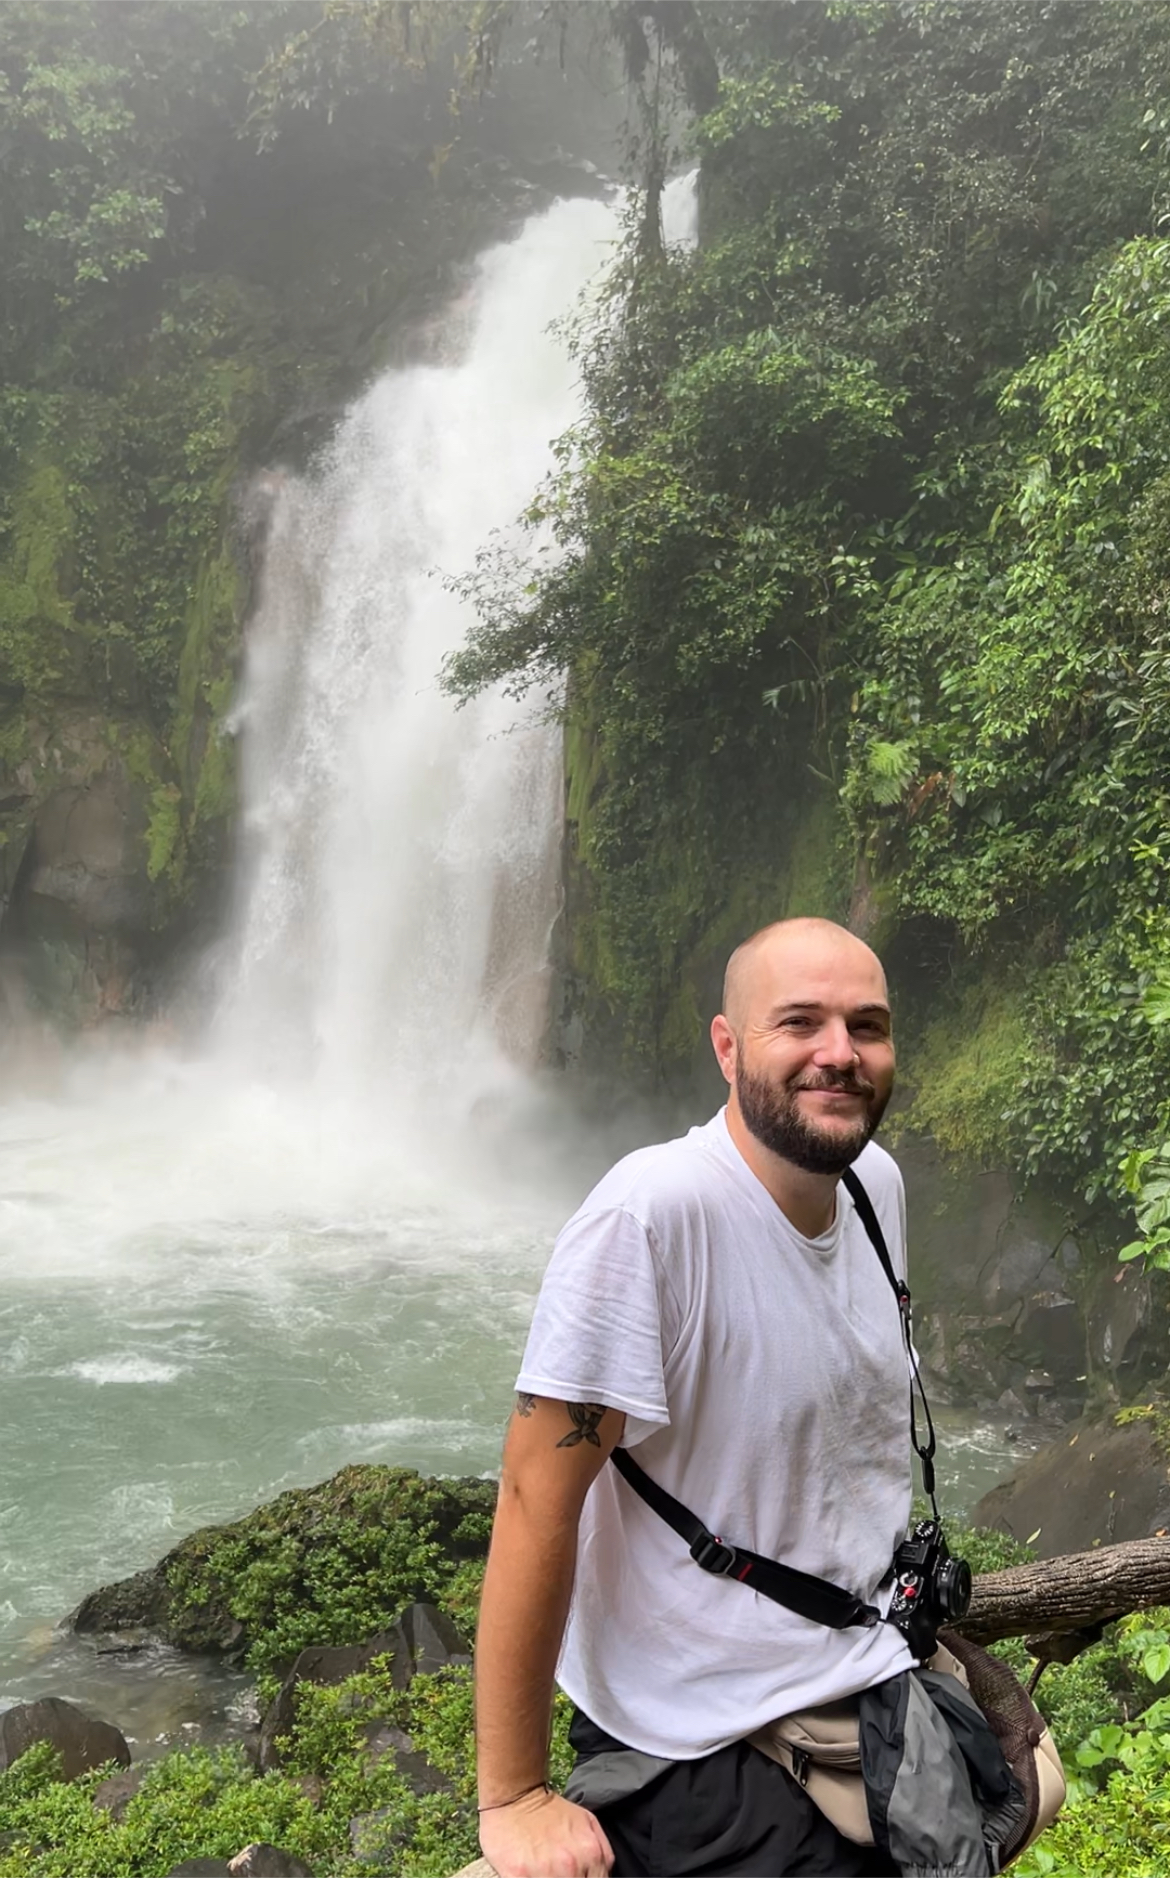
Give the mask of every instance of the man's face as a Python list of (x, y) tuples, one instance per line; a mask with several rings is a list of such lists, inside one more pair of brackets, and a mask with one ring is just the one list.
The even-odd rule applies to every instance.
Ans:
[(738, 1104), (746, 1126), (764, 1147), (808, 1172), (839, 1176), (856, 1158), (876, 1130), (893, 1090), (894, 1053), (884, 979), (878, 962), (863, 946), (839, 946), (805, 948), (809, 957), (783, 958), (774, 971), (766, 960), (755, 977), (741, 1027), (736, 1033), (735, 1085)]

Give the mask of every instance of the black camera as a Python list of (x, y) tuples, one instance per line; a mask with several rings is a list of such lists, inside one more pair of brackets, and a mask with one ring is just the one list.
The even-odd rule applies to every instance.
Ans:
[(887, 1619), (903, 1631), (912, 1652), (921, 1661), (932, 1655), (937, 1645), (938, 1626), (964, 1617), (970, 1605), (973, 1578), (967, 1561), (951, 1556), (940, 1522), (929, 1518), (918, 1521), (895, 1553), (893, 1563), (895, 1587)]

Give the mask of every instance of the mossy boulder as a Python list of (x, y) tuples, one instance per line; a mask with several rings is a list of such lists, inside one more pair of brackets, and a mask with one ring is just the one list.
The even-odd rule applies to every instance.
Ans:
[(404, 1468), (355, 1464), (318, 1486), (290, 1490), (234, 1523), (204, 1528), (188, 1536), (153, 1568), (89, 1594), (71, 1618), (73, 1629), (83, 1634), (148, 1629), (179, 1649), (246, 1657), (250, 1666), (265, 1673), (284, 1669), (306, 1646), (359, 1643), (390, 1625), (406, 1604), (428, 1600), (458, 1611), (461, 1589), (485, 1556), (496, 1495), (495, 1483), (476, 1479), (434, 1479)]

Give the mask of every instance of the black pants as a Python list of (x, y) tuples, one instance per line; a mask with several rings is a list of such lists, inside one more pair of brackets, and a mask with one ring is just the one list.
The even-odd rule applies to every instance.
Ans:
[[(874, 1848), (860, 1846), (840, 1835), (786, 1770), (743, 1741), (693, 1761), (677, 1762), (638, 1792), (614, 1804), (594, 1809), (616, 1855), (612, 1878), (787, 1878), (791, 1874), (821, 1874), (828, 1878), (886, 1878), (892, 1868)], [(569, 1731), (579, 1764), (600, 1752), (623, 1747), (577, 1710)]]

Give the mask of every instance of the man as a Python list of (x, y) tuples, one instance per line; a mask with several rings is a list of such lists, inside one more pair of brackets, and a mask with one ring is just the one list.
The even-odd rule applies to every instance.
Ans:
[[(900, 1273), (904, 1271), (904, 1201), (897, 1167), (871, 1140), (893, 1089), (894, 1052), (884, 971), (871, 949), (829, 921), (798, 919), (764, 928), (733, 953), (711, 1039), (730, 1092), (725, 1111), (681, 1139), (629, 1155), (603, 1179), (559, 1237), (535, 1313), (506, 1445), (476, 1653), (481, 1846), (501, 1878), (572, 1878), (881, 1871), (875, 1852), (842, 1839), (788, 1774), (745, 1740), (768, 1721), (875, 1686), (913, 1664), (895, 1627), (825, 1629), (732, 1580), (701, 1571), (684, 1543), (606, 1462), (616, 1444), (631, 1450), (645, 1472), (725, 1540), (843, 1586), (868, 1602), (879, 1596), (910, 1511), (906, 1360), (895, 1298), (839, 1176), (855, 1162)], [(630, 1791), (591, 1811), (544, 1786), (554, 1675), (577, 1707), (572, 1733), (581, 1772), (620, 1765)]]

